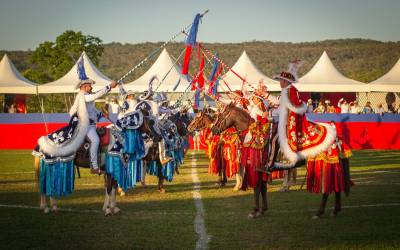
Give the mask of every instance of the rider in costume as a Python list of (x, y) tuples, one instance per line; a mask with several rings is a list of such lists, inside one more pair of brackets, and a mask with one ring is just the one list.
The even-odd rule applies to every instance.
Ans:
[(79, 87), (80, 92), (84, 92), (84, 97), (89, 118), (89, 127), (87, 135), (91, 143), (90, 148), (91, 173), (96, 174), (100, 174), (100, 169), (98, 165), (97, 157), (100, 140), (98, 135), (96, 131), (96, 124), (101, 118), (104, 114), (97, 109), (94, 102), (95, 100), (100, 98), (104, 95), (108, 93), (113, 88), (117, 86), (117, 83), (114, 81), (100, 90), (95, 93), (92, 93), (92, 86), (96, 83), (91, 79), (87, 78), (82, 80), (75, 86), (77, 90)]
[(297, 82), (297, 68), (299, 67), (300, 61), (295, 61), (289, 64), (289, 70), (281, 72), (281, 74), (274, 77), (279, 80), (282, 89), (281, 93), (279, 109), (279, 122), (278, 131), (280, 148), (284, 155), (288, 161), (287, 165), (293, 167), (299, 160), (313, 157), (326, 150), (332, 145), (336, 137), (336, 129), (329, 124), (319, 123), (315, 123), (307, 120), (305, 113), (307, 109), (307, 105), (300, 100), (297, 89), (293, 84)]

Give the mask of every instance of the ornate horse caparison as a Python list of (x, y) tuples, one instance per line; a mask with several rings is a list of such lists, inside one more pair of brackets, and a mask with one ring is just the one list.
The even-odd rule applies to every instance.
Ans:
[[(230, 103), (224, 107), (224, 108), (219, 114), (211, 130), (215, 134), (220, 134), (228, 128), (234, 127), (239, 135), (240, 140), (242, 144), (242, 149), (247, 137), (248, 131), (250, 127), (255, 121), (246, 111), (236, 106), (232, 103)], [(244, 182), (241, 189), (246, 189), (248, 185), (247, 180), (250, 174), (257, 180), (253, 185), (254, 197), (254, 214), (263, 214), (268, 209), (267, 196), (267, 189), (266, 180), (264, 180), (265, 174), (254, 166), (251, 171), (255, 173), (251, 173), (245, 170)], [(267, 162), (270, 142), (268, 141), (262, 144), (265, 145), (262, 151), (259, 165), (263, 166), (265, 171)], [(246, 169), (246, 164), (254, 164), (250, 157), (251, 153), (244, 156), (242, 150), (241, 161), (241, 168)], [(261, 194), (262, 200), (262, 207), (260, 210), (260, 200), (259, 198)]]
[[(189, 125), (188, 128), (189, 132), (193, 132), (196, 130), (203, 130), (207, 137), (210, 131), (206, 132), (211, 128), (214, 121), (213, 115), (208, 110), (204, 110), (199, 112)], [(219, 170), (219, 178), (217, 182), (219, 186), (224, 186), (227, 181), (226, 167), (223, 163), (222, 156), (223, 158), (223, 153), (222, 149), (223, 147), (223, 143), (224, 142), (220, 141), (214, 152), (209, 152), (215, 154), (215, 159), (218, 160), (221, 167)], [(236, 175), (236, 183), (233, 189), (237, 191), (241, 189), (243, 178), (243, 168), (238, 168)]]
[[(105, 215), (117, 214), (120, 210), (116, 205), (116, 191), (118, 184), (114, 178), (108, 173), (104, 172), (105, 199), (103, 207), (103, 211), (105, 212)], [(74, 159), (75, 166), (83, 168), (90, 168), (89, 150), (90, 146), (90, 142), (86, 137), (85, 141), (79, 148), (76, 152)], [(100, 168), (104, 171), (105, 167), (104, 161), (101, 160), (105, 158), (104, 156), (110, 149), (114, 143), (114, 138), (111, 134), (108, 145), (101, 145), (99, 148), (99, 152), (98, 157), (100, 165)], [(148, 119), (144, 118), (142, 123), (138, 129), (140, 133), (149, 134), (151, 135), (153, 132), (151, 123), (152, 121)], [(40, 208), (43, 209), (44, 213), (48, 213), (50, 210), (47, 204), (46, 195), (40, 192), (40, 188), (39, 188), (40, 198)], [(39, 186), (40, 168), (40, 159), (37, 155), (34, 159), (34, 165), (36, 177)], [(113, 130), (115, 125), (110, 125), (112, 126), (98, 128), (97, 131), (100, 137), (106, 133), (106, 130)], [(49, 197), (50, 201), (51, 211), (56, 212), (58, 211), (56, 199), (55, 197)]]

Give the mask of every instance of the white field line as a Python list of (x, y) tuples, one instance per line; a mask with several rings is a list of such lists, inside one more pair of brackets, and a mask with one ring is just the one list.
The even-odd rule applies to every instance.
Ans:
[(209, 241), (210, 241), (210, 237), (207, 233), (204, 220), (205, 210), (203, 206), (202, 199), (200, 192), (200, 181), (197, 174), (197, 167), (196, 160), (193, 156), (193, 152), (192, 155), (192, 159), (191, 163), (192, 167), (192, 172), (191, 172), (193, 184), (193, 197), (195, 204), (196, 210), (196, 214), (194, 224), (194, 229), (198, 236), (195, 249), (197, 250), (202, 249), (207, 249)]
[(23, 174), (33, 174), (36, 172), (32, 171), (22, 171), (18, 172), (0, 172), (0, 175), (8, 175)]
[[(166, 215), (164, 216), (171, 215), (193, 215), (193, 212), (177, 212), (157, 211), (159, 212), (137, 211), (131, 212), (124, 210), (124, 213), (128, 214), (147, 215)], [(354, 205), (342, 206), (342, 209), (366, 208), (385, 207), (395, 207), (400, 206), (400, 203), (380, 203), (376, 204), (366, 204)], [(0, 204), (0, 208), (12, 208), (23, 209), (36, 210), (40, 210), (40, 207), (36, 206), (25, 205), (7, 204)], [(98, 210), (92, 209), (80, 209), (62, 208), (58, 209), (63, 212), (82, 213), (98, 213), (102, 212), (99, 208)], [(306, 209), (304, 210), (278, 210), (270, 211), (274, 214), (279, 213), (291, 213), (310, 212), (317, 211), (317, 209)], [(229, 215), (242, 215), (244, 216), (248, 213), (244, 212), (240, 212), (226, 211), (222, 214)], [(331, 207), (330, 210), (333, 210), (333, 207)], [(267, 215), (268, 217), (268, 212)]]

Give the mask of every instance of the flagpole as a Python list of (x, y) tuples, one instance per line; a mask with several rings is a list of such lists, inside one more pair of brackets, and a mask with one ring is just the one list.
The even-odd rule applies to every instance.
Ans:
[[(138, 68), (141, 66), (157, 53), (162, 49), (169, 43), (176, 39), (180, 34), (185, 34), (186, 30), (191, 27), (192, 23), (191, 23), (187, 25), (183, 28), (183, 29), (171, 37), (168, 41), (164, 42), (161, 46), (157, 48), (152, 52), (145, 58), (131, 69), (117, 81), (118, 83), (122, 84), (124, 79), (130, 75)], [(206, 10), (205, 12), (201, 14), (201, 17), (205, 16), (209, 11), (210, 10)]]

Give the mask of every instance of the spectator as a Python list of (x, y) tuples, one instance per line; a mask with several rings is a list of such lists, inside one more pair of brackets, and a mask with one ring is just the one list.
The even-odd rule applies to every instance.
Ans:
[(320, 101), (317, 107), (314, 111), (316, 113), (325, 113), (326, 109), (325, 106), (322, 101)]
[(314, 109), (312, 102), (312, 99), (308, 99), (307, 104), (307, 108), (306, 113), (312, 113)]
[(388, 113), (396, 113), (395, 106), (395, 104), (393, 103), (389, 104), (387, 104), (388, 108)]
[(364, 108), (362, 113), (367, 114), (374, 113), (374, 112), (371, 106), (371, 102), (369, 101), (368, 100)]
[(343, 113), (349, 113), (349, 105), (345, 99), (343, 98), (341, 98), (338, 103), (338, 107), (340, 108), (342, 114)]
[(351, 103), (352, 105), (350, 107), (350, 113), (355, 114), (360, 114), (362, 111), (360, 106), (359, 106), (357, 101), (355, 101)]
[(12, 103), (8, 109), (8, 113), (16, 113), (17, 112), (14, 102), (13, 105)]
[(118, 110), (119, 106), (117, 102), (117, 99), (115, 97), (111, 96), (110, 96), (106, 102), (110, 103), (109, 104), (109, 112), (112, 113), (118, 113)]
[(326, 111), (328, 113), (334, 113), (336, 112), (335, 107), (331, 104), (330, 100), (326, 100), (325, 102), (326, 104), (326, 108), (327, 106)]
[(378, 105), (376, 110), (375, 113), (383, 115), (385, 112), (385, 111), (382, 104), (381, 103), (379, 104)]

